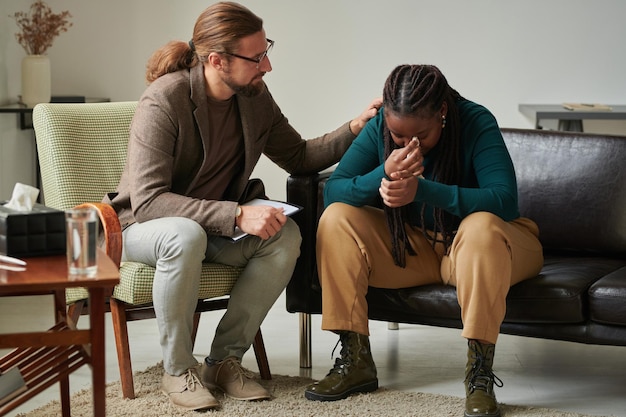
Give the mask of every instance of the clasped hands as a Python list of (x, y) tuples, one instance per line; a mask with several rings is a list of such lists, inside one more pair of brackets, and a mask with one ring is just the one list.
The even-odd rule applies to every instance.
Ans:
[(284, 213), (284, 209), (270, 206), (260, 205), (252, 205), (248, 206), (241, 206), (242, 211), (240, 216), (236, 218), (236, 225), (243, 231), (251, 235), (257, 236), (264, 240), (266, 240), (277, 234), (281, 229), (283, 225), (287, 222), (287, 217)]
[(408, 204), (412, 202), (417, 191), (418, 185), (418, 177), (422, 175), (423, 171), (423, 157), (419, 145), (419, 140), (415, 136), (405, 147), (396, 149), (392, 152), (385, 162), (384, 167), (386, 175), (391, 179), (383, 178), (379, 189), (379, 193), (385, 205), (392, 208), (400, 207)]

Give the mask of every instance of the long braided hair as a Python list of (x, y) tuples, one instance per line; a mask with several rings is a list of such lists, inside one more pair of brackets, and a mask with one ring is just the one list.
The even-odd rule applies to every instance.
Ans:
[[(383, 93), (383, 105), (386, 113), (391, 113), (400, 117), (406, 116), (432, 118), (441, 110), (443, 103), (447, 103), (448, 110), (439, 142), (441, 149), (438, 157), (434, 162), (432, 180), (446, 184), (460, 184), (462, 172), (460, 153), (460, 122), (456, 102), (462, 98), (458, 92), (450, 87), (445, 77), (437, 67), (429, 65), (400, 65), (394, 69), (386, 80)], [(396, 265), (405, 267), (407, 251), (411, 256), (417, 254), (408, 239), (406, 231), (407, 216), (406, 207), (392, 208), (384, 205), (384, 210), (392, 241), (392, 254)], [(443, 243), (446, 249), (451, 245), (456, 230), (460, 222), (459, 218), (439, 208), (432, 207), (434, 223), (432, 233), (427, 232), (425, 222), (425, 203), (420, 210), (422, 233), (432, 242), (433, 248), (438, 242)], [(393, 150), (398, 149), (385, 122), (383, 135), (385, 154), (386, 160)], [(437, 239), (439, 233), (442, 239)]]

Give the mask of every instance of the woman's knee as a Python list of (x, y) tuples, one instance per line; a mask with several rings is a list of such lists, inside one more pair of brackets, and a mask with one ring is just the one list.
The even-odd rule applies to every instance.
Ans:
[(463, 219), (459, 227), (459, 231), (474, 231), (472, 232), (480, 231), (489, 230), (493, 228), (494, 226), (498, 226), (504, 222), (500, 217), (492, 213), (482, 211), (484, 212), (475, 212), (469, 215)]
[(471, 245), (474, 249), (483, 245), (491, 245), (494, 240), (499, 240), (502, 236), (502, 226), (505, 222), (498, 216), (489, 212), (476, 212), (469, 215), (462, 220), (457, 232), (457, 239), (462, 239), (467, 242), (471, 240)]
[(332, 203), (324, 210), (319, 220), (318, 229), (318, 233), (323, 233), (326, 231), (333, 233), (337, 232), (338, 228), (345, 228), (341, 225), (345, 225), (348, 222), (355, 221), (360, 222), (359, 218), (364, 208), (355, 207), (344, 203)]

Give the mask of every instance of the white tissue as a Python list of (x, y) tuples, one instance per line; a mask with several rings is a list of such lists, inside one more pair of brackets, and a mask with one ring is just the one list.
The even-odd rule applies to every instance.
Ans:
[(16, 183), (13, 192), (11, 199), (4, 206), (11, 209), (19, 211), (31, 211), (36, 201), (39, 194), (39, 189), (25, 184), (20, 183)]

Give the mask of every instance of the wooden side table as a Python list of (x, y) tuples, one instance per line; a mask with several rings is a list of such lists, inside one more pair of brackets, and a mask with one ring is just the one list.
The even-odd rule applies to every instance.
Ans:
[[(69, 390), (69, 375), (84, 364), (90, 364), (92, 371), (94, 417), (105, 417), (105, 330), (104, 325), (105, 297), (111, 294), (113, 287), (119, 283), (119, 271), (113, 262), (103, 251), (99, 250), (98, 257), (98, 270), (95, 277), (69, 277), (65, 255), (26, 258), (27, 265), (24, 271), (6, 270), (0, 264), (0, 296), (10, 296), (54, 294), (54, 303), (55, 325), (46, 331), (39, 332), (4, 334), (0, 335), (0, 348), (16, 348), (0, 359), (0, 370), (5, 371), (15, 366), (19, 367), (27, 386), (27, 390), (0, 407), (0, 415), (3, 415), (55, 383), (60, 382), (62, 413), (64, 417), (70, 417)], [(67, 315), (65, 296), (65, 290), (71, 287), (84, 287), (89, 291), (90, 321), (90, 329), (79, 330)]]

